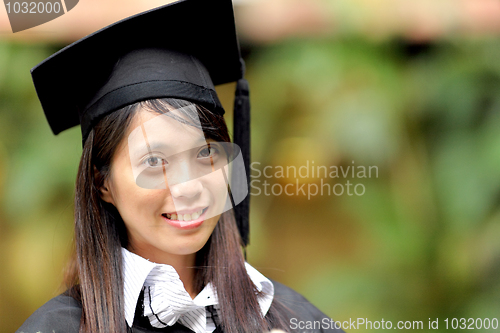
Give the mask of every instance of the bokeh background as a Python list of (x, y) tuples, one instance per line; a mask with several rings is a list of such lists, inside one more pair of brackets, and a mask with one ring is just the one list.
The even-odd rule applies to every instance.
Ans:
[[(248, 261), (268, 276), (296, 289), (331, 317), (340, 320), (363, 318), (373, 321), (423, 321), (425, 331), (430, 320), (440, 319), (439, 331), (445, 331), (444, 318), (500, 318), (500, 3), (495, 0), (235, 0), (236, 20), (251, 86), (252, 117), (252, 173), (251, 244), (248, 250)], [(3, 6), (0, 10), (0, 332), (14, 332), (37, 307), (65, 289), (61, 284), (65, 263), (71, 250), (74, 183), (81, 150), (79, 127), (53, 137), (31, 84), (29, 69), (64, 45), (119, 19), (161, 5), (163, 1), (82, 0), (72, 11), (49, 23), (13, 35)], [(336, 177), (312, 176), (312, 164), (329, 168), (356, 168), (356, 174)], [(342, 195), (327, 193), (307, 196), (307, 189), (325, 185), (346, 187)], [(231, 123), (233, 84), (218, 88)], [(308, 166), (310, 174), (279, 176), (279, 168)], [(347, 182), (363, 185), (364, 195), (347, 194)], [(357, 173), (362, 168), (376, 167), (369, 178)], [(288, 183), (291, 195), (275, 194)], [(269, 178), (260, 174), (267, 165)], [(304, 184), (306, 196), (296, 189)], [(264, 180), (269, 184), (265, 195)]]

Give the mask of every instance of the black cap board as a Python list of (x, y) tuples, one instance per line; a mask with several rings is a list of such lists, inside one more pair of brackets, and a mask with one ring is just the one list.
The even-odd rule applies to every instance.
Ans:
[[(249, 170), (250, 112), (247, 83), (244, 79), (244, 64), (241, 58), (236, 33), (233, 9), (231, 0), (181, 0), (119, 21), (81, 39), (57, 52), (33, 68), (31, 72), (36, 91), (47, 119), (54, 134), (80, 124), (84, 143), (93, 126), (104, 116), (127, 105), (147, 99), (170, 97), (184, 99), (205, 106), (210, 110), (222, 115), (224, 111), (215, 91), (214, 85), (237, 81), (234, 112), (234, 142), (240, 146), (247, 171)], [(248, 243), (248, 218), (249, 196), (235, 208), (236, 219), (244, 244)], [(250, 179), (246, 174), (247, 184)]]

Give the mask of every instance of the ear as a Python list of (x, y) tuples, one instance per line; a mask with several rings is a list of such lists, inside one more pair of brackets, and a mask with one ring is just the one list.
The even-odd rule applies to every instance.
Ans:
[[(103, 183), (103, 184), (99, 189), (99, 193), (102, 200), (106, 202), (115, 205), (112, 193), (110, 189), (109, 182), (110, 181), (106, 178)], [(99, 172), (95, 166), (94, 167), (94, 175), (96, 180), (97, 180), (103, 176), (99, 173)]]
[(99, 188), (101, 199), (108, 203), (115, 205), (113, 196), (108, 183), (108, 182), (107, 178), (104, 182), (103, 186), (101, 186), (100, 190)]

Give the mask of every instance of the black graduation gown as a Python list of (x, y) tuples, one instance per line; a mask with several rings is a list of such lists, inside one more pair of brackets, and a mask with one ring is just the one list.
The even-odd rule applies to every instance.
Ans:
[[(79, 329), (81, 314), (81, 304), (73, 298), (64, 294), (62, 294), (50, 300), (31, 315), (25, 322), (15, 333), (78, 333)], [(344, 331), (334, 328), (333, 321), (308, 301), (301, 295), (289, 288), (273, 280), (275, 291), (275, 299), (279, 300), (282, 304), (290, 310), (289, 321), (287, 324), (292, 332), (311, 333), (327, 333), (334, 332), (339, 333)], [(133, 326), (129, 331), (133, 333), (154, 333), (158, 332), (173, 333), (194, 333), (184, 326), (179, 324), (161, 329), (152, 328), (146, 318), (139, 319), (137, 315)], [(224, 333), (219, 326), (213, 333)]]

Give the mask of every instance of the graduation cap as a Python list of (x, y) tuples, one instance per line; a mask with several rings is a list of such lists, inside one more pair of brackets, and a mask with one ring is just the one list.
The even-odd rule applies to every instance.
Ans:
[[(89, 35), (64, 48), (43, 61), (31, 70), (34, 85), (47, 119), (55, 135), (80, 123), (84, 143), (93, 126), (106, 115), (132, 103), (155, 98), (175, 98), (182, 99), (201, 105), (222, 116), (224, 111), (215, 91), (215, 85), (237, 81), (234, 106), (234, 143), (241, 148), (245, 169), (249, 171), (250, 151), (250, 112), (248, 84), (244, 78), (244, 63), (241, 58), (234, 21), (234, 15), (231, 0), (181, 0), (122, 20)], [(248, 245), (249, 225), (249, 195), (235, 209), (236, 220), (244, 244)], [(248, 172), (243, 177), (248, 188), (249, 178)]]

